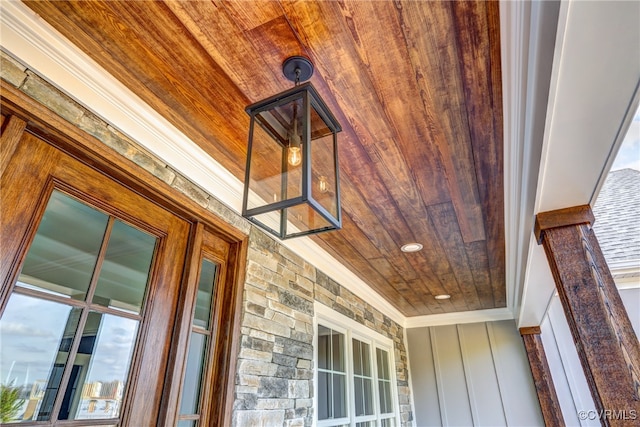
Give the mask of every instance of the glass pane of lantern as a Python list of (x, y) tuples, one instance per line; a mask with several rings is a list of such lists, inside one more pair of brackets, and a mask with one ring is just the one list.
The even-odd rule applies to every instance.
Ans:
[(280, 227), (281, 210), (277, 210), (262, 214), (254, 215), (253, 219), (261, 223), (265, 226), (271, 228), (277, 234), (279, 233)]
[(251, 151), (250, 167), (250, 174), (249, 178), (250, 182), (247, 208), (250, 209), (267, 205), (281, 200), (281, 170), (284, 147), (273, 137), (274, 133), (269, 133), (264, 129), (268, 129), (267, 124), (274, 119), (268, 112), (258, 114), (253, 129), (253, 135)]
[(318, 213), (308, 204), (300, 204), (287, 209), (287, 218), (289, 222), (287, 230), (287, 235), (289, 235), (307, 231), (321, 229), (331, 226), (333, 225)]
[(302, 105), (302, 98), (298, 97), (280, 105), (276, 105), (271, 108), (256, 115), (252, 142), (250, 172), (250, 191), (247, 208), (250, 209), (301, 196), (302, 190), (302, 134), (303, 130), (302, 121), (303, 114)]
[(311, 160), (313, 176), (311, 177), (312, 181), (312, 198), (315, 200), (335, 218), (338, 218), (338, 212), (336, 172), (334, 135), (321, 118), (316, 111), (312, 107), (311, 112)]
[(286, 117), (290, 117), (288, 132), (287, 145), (286, 154), (287, 152), (287, 161), (285, 165), (286, 175), (284, 179), (286, 187), (286, 194), (282, 194), (284, 199), (292, 199), (302, 196), (302, 172), (303, 140), (303, 119), (304, 115), (302, 98), (298, 98), (282, 106), (283, 113)]

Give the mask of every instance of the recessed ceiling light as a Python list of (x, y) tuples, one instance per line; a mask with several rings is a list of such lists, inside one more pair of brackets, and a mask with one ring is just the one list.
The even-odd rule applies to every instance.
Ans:
[(451, 297), (451, 296), (447, 294), (442, 294), (440, 295), (436, 295), (434, 298), (438, 300), (443, 300), (452, 298)]
[(401, 249), (404, 252), (415, 252), (420, 251), (423, 247), (423, 245), (419, 243), (409, 243), (402, 246)]

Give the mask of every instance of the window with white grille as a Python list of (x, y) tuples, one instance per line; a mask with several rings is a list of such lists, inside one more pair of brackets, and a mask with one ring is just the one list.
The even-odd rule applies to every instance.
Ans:
[(393, 355), (393, 342), (376, 332), (321, 305), (316, 304), (316, 382), (316, 408), (317, 426), (322, 427), (340, 427), (344, 426), (363, 427), (394, 427), (399, 425), (397, 395)]

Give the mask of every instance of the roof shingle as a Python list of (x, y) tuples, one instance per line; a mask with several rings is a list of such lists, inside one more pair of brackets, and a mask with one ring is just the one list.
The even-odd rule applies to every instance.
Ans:
[(609, 265), (636, 261), (640, 266), (640, 171), (632, 169), (622, 169), (609, 173), (593, 208), (595, 217), (594, 230), (606, 260)]

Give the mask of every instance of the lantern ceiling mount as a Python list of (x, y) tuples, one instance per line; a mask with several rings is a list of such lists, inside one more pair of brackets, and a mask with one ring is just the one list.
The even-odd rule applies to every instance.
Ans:
[(301, 56), (292, 56), (285, 60), (282, 66), (284, 75), (289, 80), (296, 83), (307, 81), (313, 75), (314, 67), (311, 61), (305, 57)]

